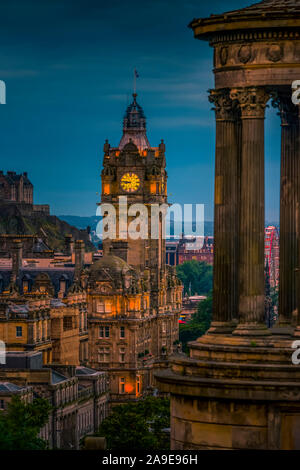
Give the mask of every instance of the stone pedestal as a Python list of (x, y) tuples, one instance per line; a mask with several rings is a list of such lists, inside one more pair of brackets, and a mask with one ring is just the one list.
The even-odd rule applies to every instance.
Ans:
[(291, 361), (292, 352), (291, 341), (272, 336), (260, 338), (237, 337), (230, 335), (216, 335), (208, 334), (190, 344), (190, 358), (183, 355), (172, 358), (172, 367), (155, 374), (160, 391), (171, 393), (171, 449), (177, 450), (208, 449), (220, 450), (247, 449), (264, 450), (269, 449), (300, 449), (300, 368)]

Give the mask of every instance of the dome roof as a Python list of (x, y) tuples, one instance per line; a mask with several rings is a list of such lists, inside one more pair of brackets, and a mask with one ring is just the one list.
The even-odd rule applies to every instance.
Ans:
[(240, 14), (254, 13), (260, 14), (268, 12), (273, 12), (275, 8), (275, 10), (288, 10), (291, 12), (294, 10), (300, 11), (300, 0), (263, 0), (247, 7), (238, 10), (234, 10), (226, 13), (227, 15)]
[(121, 258), (110, 254), (102, 257), (102, 258), (91, 265), (90, 270), (91, 274), (94, 274), (103, 270), (103, 269), (107, 269), (112, 273), (116, 273), (114, 274), (125, 272), (133, 269), (128, 265), (128, 263)]
[(300, 7), (300, 0), (264, 0), (241, 9), (234, 10), (219, 14), (213, 14), (206, 18), (193, 19), (189, 26), (194, 29), (195, 37), (203, 39), (212, 37), (215, 34), (225, 31), (225, 32), (241, 29), (251, 29), (280, 27), (296, 29), (299, 25)]

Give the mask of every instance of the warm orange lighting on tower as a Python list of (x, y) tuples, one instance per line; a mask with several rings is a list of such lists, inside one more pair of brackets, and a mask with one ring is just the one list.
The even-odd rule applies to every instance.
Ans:
[(103, 189), (103, 194), (108, 195), (110, 194), (110, 185), (107, 183), (105, 183)]

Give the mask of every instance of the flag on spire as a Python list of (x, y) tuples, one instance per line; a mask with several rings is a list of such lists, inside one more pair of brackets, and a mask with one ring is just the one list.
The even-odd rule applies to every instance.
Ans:
[(136, 80), (139, 76), (139, 75), (136, 69), (134, 69), (134, 94), (136, 94)]

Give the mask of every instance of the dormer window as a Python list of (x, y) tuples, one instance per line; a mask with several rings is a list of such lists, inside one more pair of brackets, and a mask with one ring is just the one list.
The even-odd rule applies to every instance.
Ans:
[(28, 280), (23, 280), (23, 293), (27, 293), (29, 290), (29, 284)]

